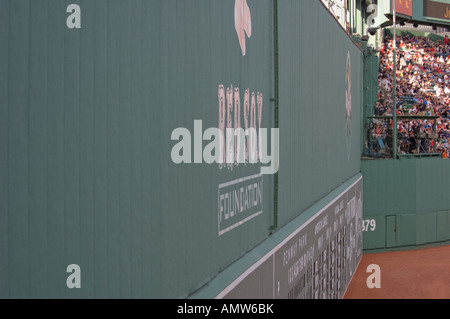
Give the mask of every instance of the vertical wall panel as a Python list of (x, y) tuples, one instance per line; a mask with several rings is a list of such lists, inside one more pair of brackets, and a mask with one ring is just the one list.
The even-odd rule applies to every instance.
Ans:
[(118, 22), (122, 36), (119, 47), (120, 66), (119, 71), (120, 76), (119, 83), (120, 91), (118, 116), (119, 120), (119, 138), (117, 142), (120, 150), (119, 177), (119, 245), (120, 257), (119, 261), (120, 277), (120, 294), (122, 298), (131, 298), (131, 238), (133, 233), (131, 229), (130, 180), (130, 174), (131, 168), (130, 159), (135, 153), (131, 146), (130, 132), (135, 123), (131, 123), (131, 112), (132, 107), (131, 102), (131, 42), (132, 37), (131, 22), (131, 2), (127, 2), (121, 1), (118, 8), (120, 13)]
[(426, 227), (427, 238), (426, 236), (427, 243), (435, 243), (437, 240), (437, 213), (431, 213), (427, 214), (427, 229)]
[(450, 211), (448, 211), (447, 214), (447, 225), (446, 223), (447, 240), (450, 240)]
[(108, 234), (107, 204), (108, 200), (107, 189), (108, 170), (107, 141), (108, 92), (107, 88), (108, 70), (108, 52), (107, 48), (108, 34), (108, 23), (109, 1), (105, 0), (96, 0), (94, 9), (93, 16), (96, 26), (93, 32), (95, 53), (91, 58), (94, 62), (94, 112), (93, 116), (94, 128), (93, 136), (94, 150), (94, 174), (93, 178), (94, 214), (93, 218), (94, 228), (94, 275), (95, 298), (106, 298), (108, 295)]
[(29, 93), (30, 77), (30, 1), (11, 1), (9, 8), (9, 82), (8, 127), (8, 234), (9, 252), (8, 256), (9, 266), (9, 293), (20, 298), (30, 297), (30, 246), (29, 181), (29, 112), (30, 98)]
[[(319, 1), (279, 1), (280, 71), (280, 132), (281, 136), (280, 181), (280, 224), (286, 224), (321, 198), (352, 176), (360, 171), (361, 142), (360, 121), (362, 109), (362, 92), (361, 88), (362, 78), (362, 53), (330, 14), (325, 10)], [(351, 132), (347, 139), (346, 102), (346, 94), (347, 58), (349, 54), (351, 65), (351, 99), (352, 103)]]
[(395, 216), (387, 216), (386, 219), (386, 247), (390, 248), (398, 246), (397, 245), (397, 217)]
[(418, 214), (416, 217), (416, 244), (418, 245), (422, 245), (427, 243), (427, 215), (423, 214)]
[(64, 235), (65, 227), (64, 204), (64, 174), (65, 170), (64, 161), (64, 78), (65, 70), (64, 65), (65, 57), (64, 53), (65, 39), (65, 16), (57, 13), (66, 11), (66, 7), (63, 1), (55, 0), (49, 0), (48, 7), (48, 44), (47, 59), (41, 63), (47, 64), (48, 83), (47, 130), (47, 165), (48, 169), (47, 216), (48, 225), (47, 234), (48, 249), (47, 253), (48, 293), (49, 298), (63, 298), (66, 288), (64, 283), (66, 279), (65, 272), (67, 265), (65, 265), (65, 239)]
[(2, 273), (0, 276), (0, 298), (6, 298), (9, 293), (9, 231), (8, 227), (9, 223), (8, 194), (8, 159), (9, 155), (8, 150), (8, 117), (9, 108), (8, 110), (9, 84), (9, 1), (2, 0), (0, 3), (0, 39), (2, 39), (2, 48), (0, 51), (0, 222), (0, 269), (2, 269)]
[(416, 235), (415, 230), (417, 226), (417, 220), (416, 215), (412, 214), (408, 214), (406, 215), (402, 215), (398, 216), (397, 233), (397, 244), (400, 246), (408, 246), (415, 245), (416, 241)]
[[(151, 211), (163, 212), (162, 201), (162, 194), (167, 191), (167, 187), (162, 178), (163, 174), (162, 169), (157, 167), (157, 163), (163, 162), (166, 154), (160, 150), (164, 140), (159, 126), (167, 123), (161, 118), (163, 106), (168, 104), (166, 98), (169, 88), (166, 69), (168, 65), (166, 52), (168, 43), (170, 39), (166, 34), (168, 21), (162, 17), (162, 7), (168, 2), (164, 1), (151, 2), (142, 1), (142, 47), (141, 51), (142, 63), (142, 71), (141, 75), (142, 81), (141, 91), (143, 96), (141, 108), (143, 121), (141, 123), (143, 145), (141, 162), (142, 168), (142, 192), (143, 196), (142, 209), (143, 222), (142, 226), (143, 236), (141, 249), (143, 256), (143, 296), (160, 297), (162, 286), (161, 273), (162, 265), (161, 260), (162, 250), (161, 246), (162, 236), (162, 213), (155, 214)], [(158, 103), (160, 104), (155, 108), (151, 107), (152, 103)], [(159, 83), (158, 90), (151, 88)], [(159, 47), (154, 47), (154, 42), (159, 43)], [(154, 73), (159, 74), (155, 79)]]
[[(77, 29), (69, 29), (65, 26), (64, 41), (64, 54), (65, 58), (64, 63), (64, 103), (62, 107), (64, 108), (64, 218), (64, 232), (65, 244), (64, 261), (66, 265), (76, 264), (80, 265), (81, 250), (80, 213), (80, 118), (81, 79), (80, 77), (81, 61), (81, 32)], [(80, 297), (80, 290), (66, 290), (66, 296), (72, 298)], [(66, 5), (70, 5), (67, 0)], [(79, 1), (74, 3), (79, 4)]]
[(437, 227), (436, 231), (437, 241), (441, 241), (442, 242), (450, 239), (447, 234), (447, 212), (443, 211), (444, 212), (438, 212), (436, 217), (437, 221)]
[(82, 271), (83, 286), (82, 295), (83, 298), (95, 298), (95, 254), (94, 250), (95, 242), (95, 237), (94, 184), (94, 149), (95, 89), (95, 41), (94, 32), (85, 32), (95, 26), (95, 1), (80, 1), (81, 8), (83, 8), (82, 25), (83, 29), (80, 32), (80, 113), (79, 121), (80, 131), (80, 151), (79, 153), (80, 163), (80, 256)]
[(30, 24), (34, 27), (30, 28), (30, 53), (34, 56), (30, 59), (29, 72), (29, 120), (29, 150), (30, 154), (29, 161), (29, 207), (30, 233), (30, 269), (30, 297), (38, 298), (46, 294), (47, 270), (47, 260), (46, 256), (47, 246), (47, 144), (47, 107), (48, 103), (47, 94), (48, 80), (46, 64), (41, 62), (47, 60), (48, 41), (48, 31), (45, 24), (40, 23), (40, 19), (48, 19), (48, 1), (30, 2)]
[(138, 298), (143, 295), (142, 282), (144, 265), (143, 264), (141, 245), (143, 245), (142, 239), (143, 235), (142, 221), (143, 219), (141, 215), (142, 209), (142, 172), (141, 168), (142, 148), (142, 142), (143, 138), (140, 133), (143, 127), (139, 120), (142, 113), (142, 79), (140, 66), (142, 65), (141, 50), (142, 35), (143, 31), (141, 27), (143, 18), (140, 13), (142, 9), (142, 0), (130, 1), (132, 11), (130, 15), (131, 23), (131, 28), (130, 32), (137, 32), (136, 37), (131, 37), (130, 72), (130, 120), (132, 124), (130, 127), (130, 137), (132, 154), (130, 156), (130, 224), (132, 236), (130, 246), (131, 278), (130, 282), (131, 288), (131, 298)]
[(119, 147), (120, 133), (119, 102), (121, 90), (120, 85), (120, 35), (121, 31), (119, 23), (121, 17), (120, 6), (121, 0), (112, 0), (108, 2), (108, 14), (107, 63), (107, 128), (107, 203), (107, 270), (108, 274), (107, 283), (108, 298), (116, 298), (120, 297), (120, 264), (119, 260), (120, 256), (120, 223), (119, 200), (120, 196), (119, 192), (120, 186), (120, 152)]

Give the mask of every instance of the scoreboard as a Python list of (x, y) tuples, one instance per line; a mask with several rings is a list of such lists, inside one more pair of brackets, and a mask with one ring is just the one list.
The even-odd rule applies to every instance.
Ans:
[[(218, 296), (218, 298), (230, 299), (239, 298), (242, 294), (243, 289), (256, 293), (252, 298), (294, 299), (339, 299), (343, 297), (362, 257), (362, 234), (363, 216), (362, 211), (363, 189), (362, 176), (359, 179), (333, 199), (324, 205), (316, 214), (294, 231)], [(259, 282), (259, 278), (263, 278), (263, 283)]]

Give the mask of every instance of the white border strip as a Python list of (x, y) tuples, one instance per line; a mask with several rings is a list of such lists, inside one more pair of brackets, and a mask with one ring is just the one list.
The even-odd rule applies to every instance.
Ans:
[(248, 269), (216, 297), (213, 299), (223, 299), (227, 295), (252, 273), (271, 257), (273, 257), (278, 250), (282, 247), (312, 222), (321, 214), (327, 209), (338, 201), (338, 199), (346, 193), (363, 179), (363, 177), (361, 177), (340, 194), (336, 196), (334, 200), (329, 203), (317, 213), (295, 231), (279, 244), (275, 247), (267, 254)]
[(220, 189), (234, 185), (239, 184), (246, 181), (253, 179), (260, 178), (264, 175), (261, 174), (257, 174), (255, 175), (243, 178), (230, 182), (219, 185), (219, 189)]

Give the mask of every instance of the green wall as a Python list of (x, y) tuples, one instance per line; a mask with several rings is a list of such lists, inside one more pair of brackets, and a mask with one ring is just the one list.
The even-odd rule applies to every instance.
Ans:
[[(274, 267), (270, 251), (281, 253), (284, 249), (282, 243), (289, 240), (300, 228), (310, 232), (317, 223), (312, 217), (327, 206), (335, 213), (333, 204), (341, 192), (360, 178), (360, 157), (362, 152), (363, 102), (363, 53), (359, 46), (352, 41), (331, 14), (327, 12), (319, 1), (278, 1), (278, 29), (280, 164), (278, 187), (278, 230), (270, 237), (222, 272), (191, 297), (196, 298), (228, 297), (249, 298), (256, 296), (263, 298), (272, 298), (274, 294), (273, 284), (275, 273), (282, 273), (281, 267)], [(349, 133), (347, 136), (346, 93), (349, 87), (346, 82), (348, 55), (351, 63), (351, 77), (352, 113)], [(314, 247), (315, 251), (324, 252), (312, 235), (308, 237), (308, 244), (306, 248)], [(360, 219), (351, 226), (355, 233), (360, 231)], [(358, 255), (354, 260), (359, 261), (358, 249), (349, 245), (348, 250)], [(323, 256), (332, 256), (327, 251)], [(340, 287), (345, 291), (346, 283)], [(351, 268), (347, 259), (346, 267)]]
[[(273, 57), (272, 0), (251, 2), (253, 35), (247, 42), (247, 54), (243, 58), (234, 26), (234, 1), (184, 1), (98, 0), (94, 1), (28, 0), (13, 1), (1, 0), (0, 101), (0, 270), (0, 297), (97, 297), (185, 297), (216, 275), (221, 270), (268, 236), (273, 217), (273, 176), (264, 176), (263, 215), (224, 236), (218, 237), (218, 188), (220, 184), (259, 173), (260, 165), (237, 166), (233, 171), (206, 164), (176, 165), (171, 161), (171, 149), (177, 143), (171, 140), (172, 131), (180, 126), (194, 131), (194, 120), (203, 120), (203, 128), (218, 127), (219, 118), (218, 86), (240, 88), (242, 97), (246, 89), (264, 94), (262, 127), (273, 128), (273, 114), (270, 100), (273, 96)], [(79, 264), (82, 271), (82, 290), (69, 290), (66, 286), (66, 267), (71, 264)], [(72, 2), (81, 6), (82, 28), (71, 30), (66, 27), (66, 8)]]
[[(275, 52), (273, 0), (248, 0), (252, 18), (252, 36), (246, 39), (246, 56), (242, 54), (235, 28), (233, 0), (0, 0), (0, 203), (0, 298), (183, 298), (189, 296), (270, 237), (274, 216), (274, 175), (259, 175), (262, 164), (225, 167), (204, 164), (173, 164), (170, 153), (177, 142), (170, 139), (175, 128), (183, 127), (194, 133), (194, 121), (203, 120), (203, 130), (219, 125), (219, 87), (239, 89), (242, 103), (245, 90), (262, 96), (262, 127), (273, 128), (275, 120)], [(279, 227), (286, 225), (358, 173), (360, 169), (362, 108), (362, 54), (319, 1), (286, 1), (279, 1), (279, 96), (280, 118)], [(239, 215), (233, 228), (220, 235), (220, 191), (231, 185), (241, 185), (252, 177), (262, 184), (261, 211), (248, 221)], [(346, 100), (347, 54), (351, 60), (352, 104), (351, 130), (347, 137)], [(72, 2), (81, 6), (81, 29), (68, 29), (66, 8)], [(81, 266), (81, 289), (68, 290), (66, 269), (71, 263)]]
[(442, 159), (424, 159), (411, 160), (362, 161), (362, 169), (364, 180), (364, 220), (376, 220), (376, 230), (364, 232), (364, 250), (396, 248), (444, 242), (450, 240), (450, 198), (447, 193), (450, 186), (450, 162)]
[[(279, 19), (280, 67), (280, 166), (279, 203), (280, 225), (286, 224), (352, 176), (360, 172), (361, 139), (363, 63), (363, 54), (342, 29), (338, 25), (334, 18), (324, 9), (319, 1), (292, 1), (279, 1)], [(351, 58), (351, 93), (352, 109), (350, 133), (347, 137), (346, 102), (347, 54)]]

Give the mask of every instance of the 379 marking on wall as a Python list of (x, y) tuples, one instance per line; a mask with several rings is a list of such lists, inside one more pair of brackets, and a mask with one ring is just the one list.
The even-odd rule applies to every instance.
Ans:
[(377, 224), (375, 219), (365, 219), (367, 220), (362, 220), (362, 232), (372, 232), (376, 231)]

